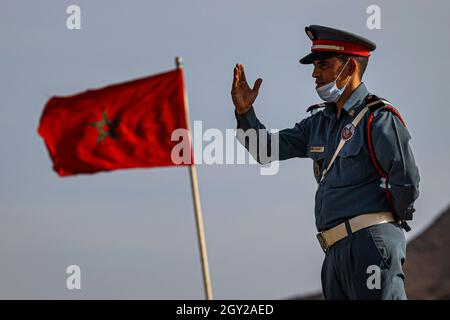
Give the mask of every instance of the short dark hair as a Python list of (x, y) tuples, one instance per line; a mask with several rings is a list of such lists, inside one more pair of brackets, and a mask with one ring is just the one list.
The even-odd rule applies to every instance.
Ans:
[(357, 56), (351, 55), (342, 54), (338, 54), (337, 56), (336, 54), (336, 58), (345, 63), (349, 58), (354, 58), (358, 64), (359, 66), (359, 76), (361, 80), (367, 67), (368, 63), (368, 57)]

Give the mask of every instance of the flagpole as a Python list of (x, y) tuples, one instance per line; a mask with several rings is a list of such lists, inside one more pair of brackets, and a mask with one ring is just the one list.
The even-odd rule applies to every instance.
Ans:
[[(192, 195), (194, 204), (198, 241), (200, 252), (201, 261), (203, 277), (205, 296), (208, 301), (213, 299), (211, 282), (210, 277), (207, 255), (206, 245), (200, 198), (199, 192), (198, 185), (197, 173), (195, 163), (192, 163), (189, 167)], [(189, 109), (187, 94), (185, 88), (183, 88), (184, 92), (184, 100), (186, 119), (186, 123), (189, 133), (190, 144), (192, 153), (192, 134), (190, 126)], [(182, 58), (178, 56), (175, 59), (176, 67), (182, 69), (183, 67)]]

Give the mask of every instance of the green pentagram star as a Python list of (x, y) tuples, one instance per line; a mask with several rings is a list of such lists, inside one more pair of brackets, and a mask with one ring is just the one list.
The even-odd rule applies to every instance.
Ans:
[(98, 134), (97, 142), (100, 143), (104, 138), (109, 137), (116, 140), (117, 136), (115, 130), (116, 129), (118, 125), (118, 121), (117, 119), (112, 121), (109, 120), (105, 109), (102, 116), (102, 120), (97, 122), (92, 122), (91, 125), (95, 127), (98, 131), (99, 136)]

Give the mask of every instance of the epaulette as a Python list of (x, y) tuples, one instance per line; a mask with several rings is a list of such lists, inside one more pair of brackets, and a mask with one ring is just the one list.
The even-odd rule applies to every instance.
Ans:
[(312, 114), (316, 113), (314, 111), (320, 108), (326, 107), (326, 103), (318, 103), (320, 104), (316, 104), (309, 107), (308, 108), (306, 111), (307, 112), (311, 112)]
[(380, 107), (391, 106), (392, 108), (392, 103), (385, 99), (379, 97), (375, 95), (369, 94), (365, 99), (365, 105), (372, 111), (374, 111), (380, 108)]
[(383, 98), (380, 98), (375, 95), (369, 94), (365, 99), (365, 104), (370, 110), (372, 114), (377, 110), (384, 107), (386, 110), (397, 116), (404, 126), (406, 127), (406, 124), (399, 112), (392, 104), (391, 102)]

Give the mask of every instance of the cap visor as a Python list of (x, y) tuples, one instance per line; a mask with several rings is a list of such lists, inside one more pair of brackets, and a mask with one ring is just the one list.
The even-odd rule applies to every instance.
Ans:
[(312, 64), (314, 60), (317, 60), (328, 59), (338, 54), (335, 52), (312, 52), (307, 55), (299, 60), (300, 63), (303, 64)]

